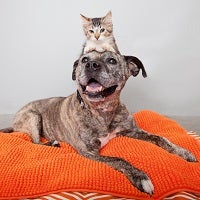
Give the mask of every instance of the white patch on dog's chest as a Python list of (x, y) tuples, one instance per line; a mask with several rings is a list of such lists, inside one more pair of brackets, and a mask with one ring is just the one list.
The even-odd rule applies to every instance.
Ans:
[(99, 138), (99, 139), (101, 142), (101, 148), (107, 144), (110, 140), (116, 137), (116, 135), (119, 131), (120, 130), (116, 129), (114, 131), (107, 134), (107, 136)]

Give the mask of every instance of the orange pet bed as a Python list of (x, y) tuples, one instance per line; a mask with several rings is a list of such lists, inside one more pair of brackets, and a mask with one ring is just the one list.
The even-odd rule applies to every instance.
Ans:
[[(184, 192), (200, 194), (200, 162), (192, 163), (188, 162), (177, 156), (169, 153), (161, 148), (150, 143), (134, 139), (123, 137), (114, 138), (101, 150), (100, 154), (121, 157), (133, 164), (136, 167), (147, 173), (154, 185), (155, 191), (151, 197), (132, 186), (123, 174), (113, 169), (105, 164), (87, 159), (81, 156), (69, 145), (63, 142), (59, 148), (33, 144), (27, 134), (18, 132), (9, 134), (0, 133), (0, 199), (12, 199), (37, 198), (46, 195), (74, 192), (81, 194), (88, 193), (99, 193), (106, 195), (113, 195), (113, 196), (139, 200), (150, 199), (158, 200), (179, 192)], [(166, 137), (171, 141), (191, 151), (196, 157), (200, 161), (200, 142), (193, 137), (189, 136), (185, 130), (174, 121), (151, 111), (140, 111), (134, 115), (137, 125), (141, 128), (149, 132)]]

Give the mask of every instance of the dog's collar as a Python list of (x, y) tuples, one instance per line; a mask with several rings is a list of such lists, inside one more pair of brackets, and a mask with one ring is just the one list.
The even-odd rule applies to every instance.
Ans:
[(81, 107), (85, 108), (85, 104), (78, 90), (77, 91), (77, 98), (79, 102), (81, 105)]

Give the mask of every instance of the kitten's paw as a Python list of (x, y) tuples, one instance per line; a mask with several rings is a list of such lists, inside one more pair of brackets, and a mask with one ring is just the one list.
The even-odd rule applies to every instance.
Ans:
[(104, 51), (110, 51), (116, 53), (117, 53), (115, 49), (111, 46), (106, 45), (106, 46), (103, 47)]
[(178, 155), (184, 159), (189, 162), (198, 162), (196, 158), (192, 153), (185, 149), (181, 147), (178, 147), (176, 153)]
[(96, 49), (95, 50), (101, 53), (107, 50), (108, 49), (105, 49), (101, 47), (96, 47)]
[(84, 49), (84, 54), (88, 53), (96, 49), (94, 48), (96, 47), (92, 47), (88, 46), (87, 48), (87, 45)]

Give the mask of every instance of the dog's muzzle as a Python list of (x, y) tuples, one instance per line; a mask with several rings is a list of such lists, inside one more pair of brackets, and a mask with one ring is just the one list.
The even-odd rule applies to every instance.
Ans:
[(101, 63), (96, 61), (90, 61), (88, 62), (87, 62), (85, 66), (86, 70), (91, 72), (96, 71), (101, 69)]
[(113, 85), (108, 87), (104, 86), (106, 85), (105, 83), (101, 83), (101, 79), (99, 77), (99, 73), (100, 75), (103, 66), (101, 65), (103, 64), (97, 61), (90, 61), (86, 63), (85, 68), (86, 73), (88, 78), (86, 85), (81, 85), (81, 86), (83, 93), (83, 94), (87, 95), (90, 99), (99, 99), (107, 97), (114, 93), (118, 85)]

